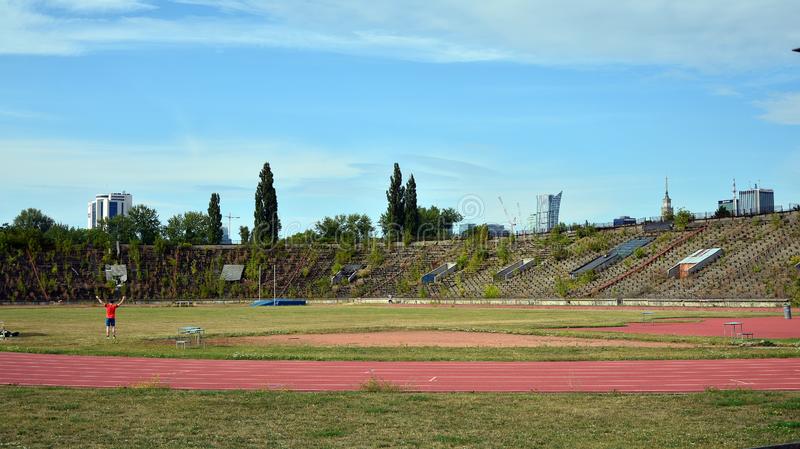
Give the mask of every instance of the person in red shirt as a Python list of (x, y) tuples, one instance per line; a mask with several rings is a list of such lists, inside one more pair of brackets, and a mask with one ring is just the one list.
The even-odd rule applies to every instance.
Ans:
[(121, 306), (124, 302), (126, 298), (124, 295), (119, 303), (120, 304), (115, 304), (114, 299), (110, 299), (106, 302), (102, 300), (99, 296), (96, 296), (96, 299), (105, 307), (106, 311), (106, 338), (110, 338), (110, 332), (112, 337), (116, 340), (115, 323), (115, 319), (116, 309)]

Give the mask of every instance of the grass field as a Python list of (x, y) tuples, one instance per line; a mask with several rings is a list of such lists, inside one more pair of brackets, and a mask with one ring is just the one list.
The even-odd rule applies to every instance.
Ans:
[(0, 448), (115, 447), (164, 448), (243, 448), (248, 447), (321, 448), (391, 447), (414, 448), (490, 447), (605, 448), (671, 448), (676, 447), (741, 448), (800, 439), (800, 393), (728, 391), (710, 391), (698, 394), (672, 395), (573, 394), (416, 394), (381, 392), (327, 393), (177, 391), (145, 388), (102, 390), (0, 387), (0, 396), (5, 418), (0, 421)]
[[(703, 447), (740, 448), (800, 439), (800, 392), (709, 391), (698, 394), (411, 394), (373, 385), (350, 393), (298, 393), (279, 391), (178, 391), (143, 385), (139, 388), (87, 389), (0, 387), (0, 403), (7, 418), (0, 420), (0, 448), (117, 447), (165, 448), (210, 447), (350, 448), (361, 447), (444, 448), (458, 447), (637, 448)], [(24, 336), (0, 342), (0, 351), (163, 357), (344, 360), (593, 360), (758, 357), (798, 357), (796, 341), (777, 342), (779, 347), (737, 347), (721, 337), (679, 337), (601, 333), (599, 337), (694, 343), (694, 348), (588, 347), (491, 348), (304, 346), (251, 346), (237, 344), (178, 351), (172, 341), (180, 326), (193, 325), (204, 327), (209, 338), (295, 333), (325, 333), (400, 330), (451, 330), (587, 337), (598, 338), (596, 333), (558, 329), (568, 327), (614, 326), (641, 319), (640, 311), (611, 309), (530, 309), (459, 307), (408, 307), (343, 305), (331, 306), (252, 308), (245, 306), (207, 306), (188, 308), (125, 306), (118, 311), (118, 341), (105, 340), (102, 307), (0, 307), (0, 320)], [(677, 309), (656, 311), (658, 318), (754, 317), (777, 313)]]
[[(108, 341), (103, 336), (104, 309), (97, 307), (5, 307), (0, 309), (0, 318), (8, 328), (22, 332), (23, 336), (0, 343), (0, 350), (76, 354), (169, 357), (260, 359), (355, 360), (574, 360), (677, 359), (743, 357), (796, 357), (798, 353), (794, 342), (779, 342), (777, 347), (731, 347), (727, 339), (708, 337), (677, 337), (572, 331), (555, 328), (573, 327), (611, 326), (641, 319), (640, 311), (609, 309), (536, 309), (457, 307), (401, 307), (357, 305), (257, 308), (238, 306), (208, 306), (187, 308), (124, 306), (118, 311), (118, 341)], [(480, 347), (460, 348), (423, 347), (283, 346), (213, 345), (190, 350), (177, 350), (172, 342), (179, 327), (188, 325), (204, 327), (207, 336), (246, 336), (285, 333), (325, 333), (392, 330), (452, 330), (549, 335), (695, 343), (698, 347), (686, 348), (583, 347), (499, 348)], [(771, 313), (703, 310), (658, 310), (656, 317), (695, 319), (710, 317), (763, 316)]]

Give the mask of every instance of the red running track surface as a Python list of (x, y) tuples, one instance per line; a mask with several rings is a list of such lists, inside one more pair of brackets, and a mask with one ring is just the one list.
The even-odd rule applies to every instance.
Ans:
[(721, 389), (800, 390), (800, 358), (781, 359), (696, 360), (576, 362), (378, 362), (256, 361), (169, 359), (55, 355), (19, 353), (0, 353), (0, 384), (82, 387), (118, 387), (144, 385), (156, 385), (180, 389), (224, 390), (229, 389), (282, 389), (300, 391), (323, 391), (356, 390), (372, 378), (389, 383), (407, 391), (434, 392), (472, 391), (485, 392), (610, 392), (697, 392), (711, 387)]
[[(576, 330), (633, 333), (641, 334), (701, 336), (723, 336), (723, 323), (735, 321), (742, 323), (744, 332), (752, 332), (755, 339), (773, 338), (778, 339), (800, 338), (800, 319), (787, 320), (781, 316), (771, 317), (731, 318), (719, 318), (705, 319), (699, 322), (673, 322), (656, 320), (644, 323), (638, 322), (628, 323), (628, 326), (612, 327), (573, 328), (569, 330)], [(728, 328), (728, 336), (732, 330)]]

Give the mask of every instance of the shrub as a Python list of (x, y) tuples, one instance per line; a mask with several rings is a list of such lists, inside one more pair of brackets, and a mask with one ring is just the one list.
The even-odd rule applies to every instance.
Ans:
[(597, 233), (597, 229), (592, 225), (587, 223), (582, 226), (578, 226), (576, 229), (576, 234), (579, 238), (590, 237)]
[(511, 256), (508, 243), (508, 239), (501, 239), (497, 249), (497, 255), (503, 265), (507, 265), (509, 263)]
[(485, 251), (478, 250), (474, 252), (467, 265), (466, 271), (474, 273), (478, 271), (481, 267), (485, 258)]
[(770, 218), (771, 223), (772, 227), (776, 230), (782, 227), (783, 225), (783, 220), (779, 214), (772, 214)]
[(569, 293), (573, 287), (573, 281), (567, 278), (566, 278), (560, 276), (555, 279), (555, 286), (554, 288), (557, 295), (562, 298), (566, 298)]
[[(335, 265), (338, 264), (340, 270), (343, 265), (347, 264), (351, 261), (353, 256), (354, 250), (353, 246), (349, 244), (341, 244), (337, 249), (334, 257)], [(338, 268), (336, 271), (339, 272)]]
[(499, 287), (493, 284), (488, 284), (484, 286), (483, 293), (484, 298), (489, 299), (499, 298), (502, 293)]
[(585, 285), (590, 283), (596, 280), (596, 274), (594, 270), (590, 270), (583, 273), (578, 277), (577, 282), (578, 285)]
[(555, 250), (552, 254), (554, 259), (558, 261), (564, 260), (570, 257), (570, 253), (567, 249), (563, 247), (559, 247), (559, 248)]
[(381, 265), (384, 261), (384, 252), (381, 246), (376, 243), (378, 242), (374, 240), (372, 246), (370, 253), (368, 257), (368, 264), (373, 267)]
[(457, 268), (459, 271), (465, 268), (466, 265), (469, 260), (469, 255), (465, 253), (461, 253), (456, 260)]
[(410, 231), (406, 230), (403, 234), (403, 242), (404, 246), (408, 246), (412, 243), (413, 239), (413, 237)]
[(694, 220), (694, 216), (690, 212), (685, 209), (680, 209), (678, 213), (674, 216), (674, 224), (675, 228), (682, 231), (686, 229), (689, 223), (690, 223)]

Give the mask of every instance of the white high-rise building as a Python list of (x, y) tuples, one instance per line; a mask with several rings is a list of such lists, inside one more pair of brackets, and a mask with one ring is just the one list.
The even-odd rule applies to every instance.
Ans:
[(120, 215), (127, 215), (132, 206), (132, 194), (124, 192), (118, 193), (100, 194), (96, 195), (95, 200), (88, 203), (87, 218), (87, 228), (92, 229), (98, 227), (98, 224), (115, 216)]
[(548, 232), (559, 224), (559, 219), (560, 203), (563, 191), (556, 195), (550, 194), (537, 195), (537, 212), (535, 216), (535, 231), (539, 233)]
[(739, 191), (738, 209), (737, 214), (750, 215), (756, 215), (774, 212), (774, 191), (771, 189), (765, 189), (756, 185), (751, 189), (743, 190)]

